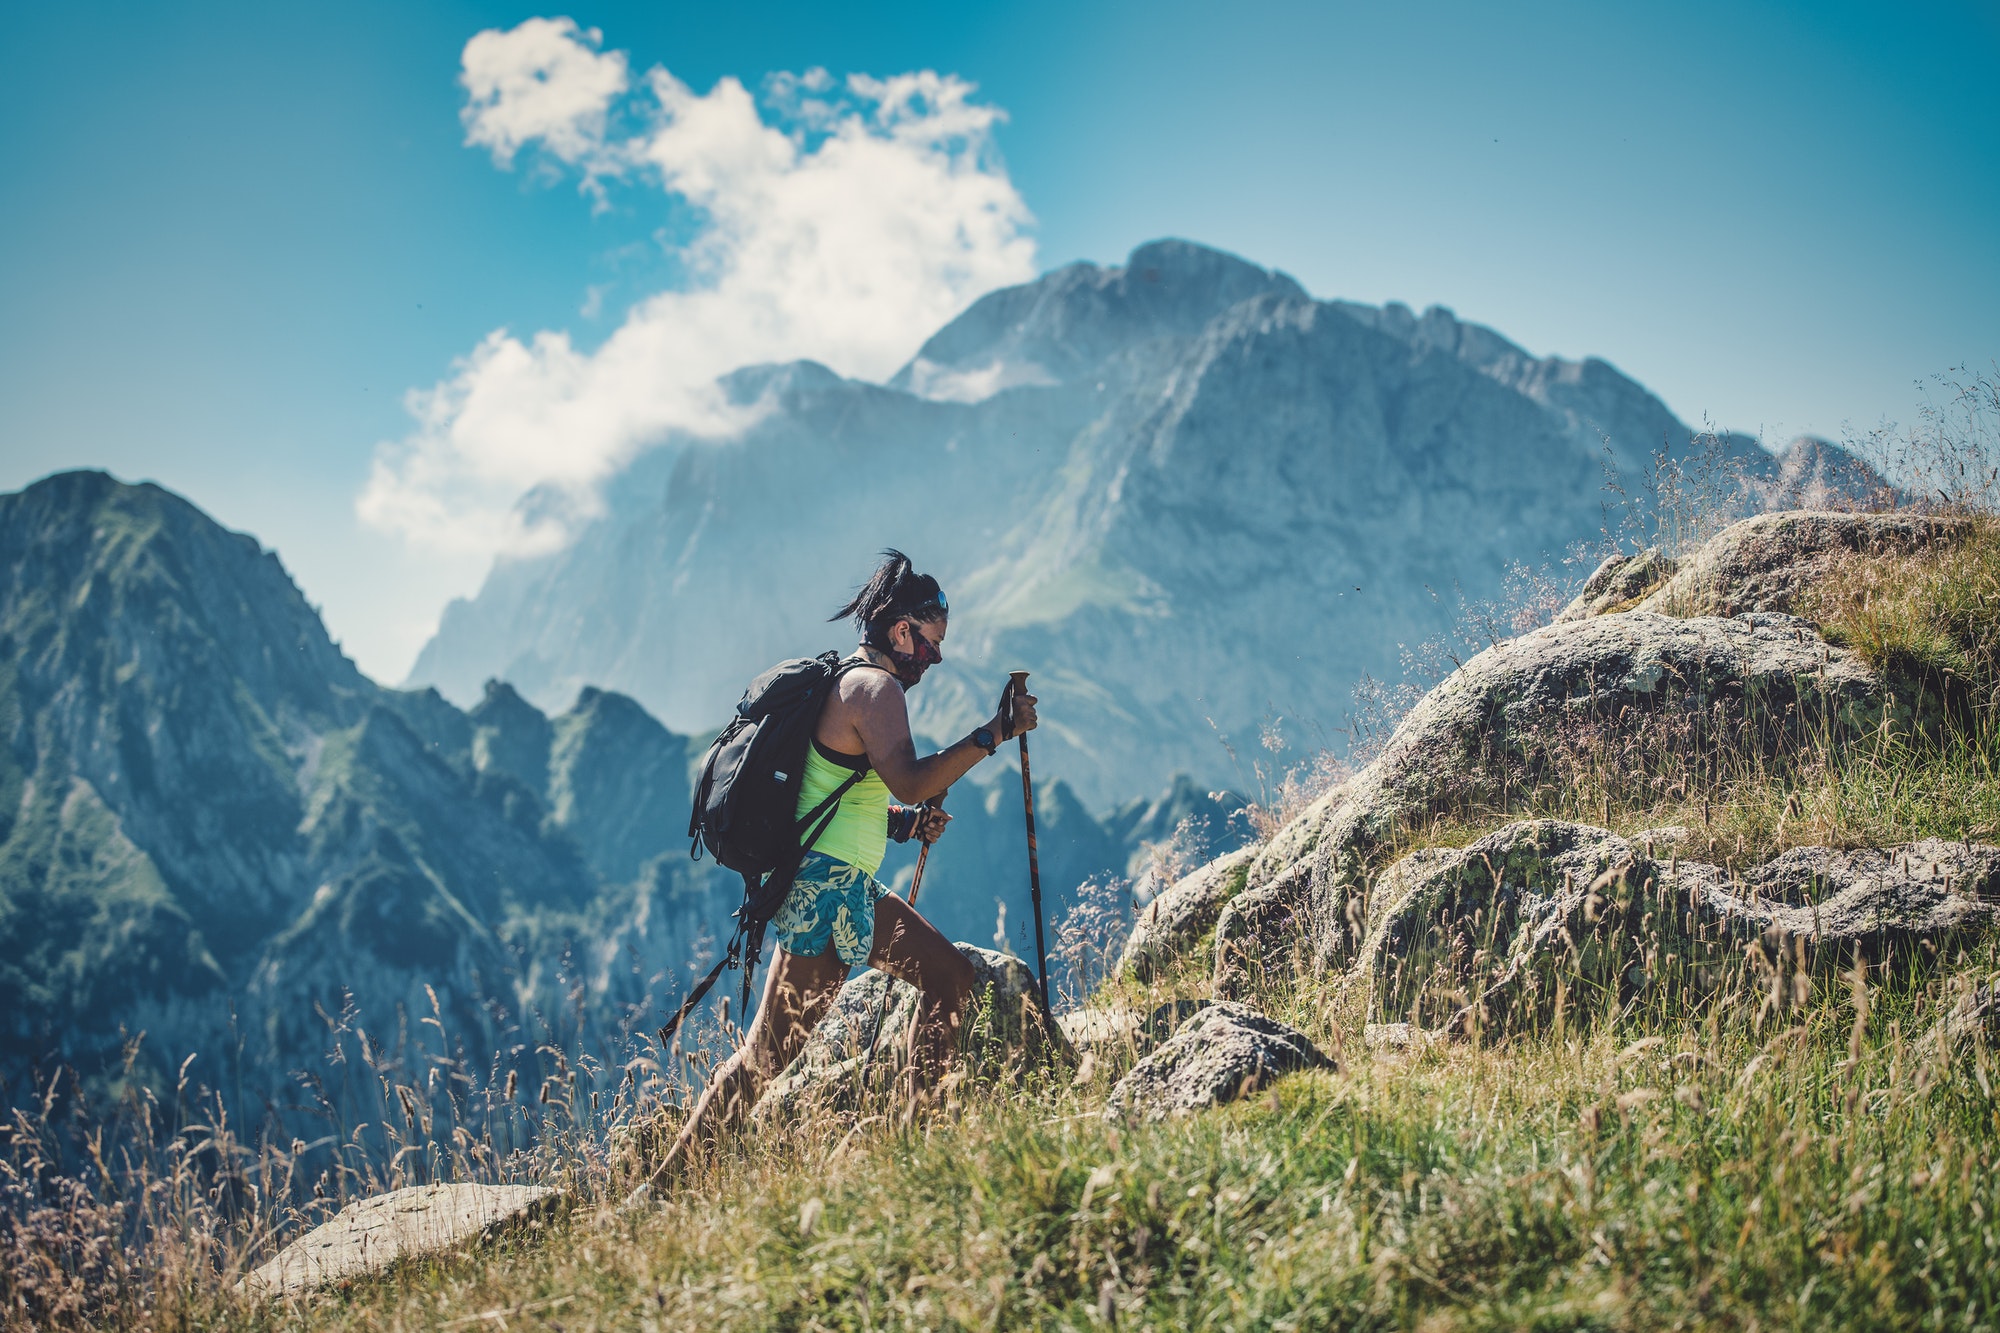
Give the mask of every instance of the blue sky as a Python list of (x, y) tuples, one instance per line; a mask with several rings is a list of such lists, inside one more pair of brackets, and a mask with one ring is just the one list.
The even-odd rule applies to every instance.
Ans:
[(444, 383), (493, 331), (560, 331), (588, 358), (641, 300), (686, 281), (675, 246), (701, 231), (685, 202), (635, 179), (613, 181), (595, 208), (573, 167), (531, 147), (506, 170), (467, 140), (460, 56), (476, 32), (569, 15), (640, 73), (661, 65), (699, 96), (730, 75), (757, 91), (772, 71), (956, 75), (1005, 116), (986, 144), (1033, 220), (985, 272), (1118, 258), (1146, 238), (1184, 235), (1289, 271), (1319, 296), (1445, 304), (1540, 353), (1604, 356), (1660, 393), (1682, 417), (1787, 438), (1912, 417), (1922, 376), (2000, 353), (2000, 6), (1298, 5), (409, 5), (56, 4), (9, 13), (10, 77), (0, 88), (0, 312), (0, 488), (76, 465), (161, 481), (275, 547), (351, 653), (378, 678), (398, 679), (448, 596), (474, 589), (489, 557), (476, 543), (440, 546), (356, 516), (383, 447), (413, 436), (404, 394)]

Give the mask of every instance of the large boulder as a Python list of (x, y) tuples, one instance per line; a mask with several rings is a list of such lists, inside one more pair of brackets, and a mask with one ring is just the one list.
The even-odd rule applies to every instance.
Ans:
[(1677, 859), (1664, 848), (1585, 825), (1537, 819), (1510, 824), (1460, 849), (1424, 851), (1401, 860), (1380, 878), (1362, 952), (1379, 1018), (1469, 1034), (1516, 1031), (1539, 1022), (1583, 1022), (1604, 1011), (1650, 1000), (1681, 1006), (1733, 985), (1746, 985), (1780, 1005), (1795, 1003), (1813, 971), (1847, 965), (1855, 955), (1923, 964), (1953, 942), (1993, 926), (2000, 883), (2000, 847), (1930, 840), (1878, 849), (1797, 848), (1745, 871)]
[[(917, 1012), (919, 995), (915, 988), (871, 968), (844, 984), (827, 1016), (815, 1029), (799, 1055), (757, 1102), (752, 1115), (759, 1120), (796, 1117), (813, 1108), (852, 1107), (860, 1098), (884, 1089), (897, 1067)], [(1029, 1063), (1052, 1059), (1061, 1064), (1075, 1064), (1076, 1053), (1043, 1006), (1033, 971), (1018, 958), (961, 942), (955, 945), (973, 966), (977, 978), (961, 1049), (966, 1071), (975, 1078), (991, 1078)]]
[(1225, 997), (1242, 993), (1261, 970), (1274, 979), (1297, 965), (1291, 949), (1301, 943), (1317, 968), (1351, 962), (1365, 929), (1369, 883), (1399, 831), (1454, 811), (1487, 811), (1560, 784), (1581, 765), (1602, 769), (1605, 756), (1616, 755), (1614, 767), (1641, 777), (1648, 746), (1661, 756), (1697, 754), (1721, 744), (1783, 756), (1791, 739), (1865, 733), (1880, 724), (1886, 698), (1876, 675), (1853, 653), (1827, 645), (1807, 622), (1780, 615), (1686, 618), (1635, 612), (1547, 626), (1481, 652), (1424, 697), (1402, 722), (1377, 760), (1315, 802), (1267, 843), (1250, 863), (1244, 890), (1224, 905), (1215, 928), (1217, 991)]
[(1787, 512), (1760, 515), (1728, 526), (1680, 564), (1665, 581), (1636, 604), (1636, 609), (1683, 616), (1734, 615), (1746, 612), (1795, 613), (1809, 608), (1810, 594), (1841, 561), (1855, 557), (1905, 557), (1953, 540), (1967, 529), (1967, 519), (1909, 513)]
[(1239, 1003), (1220, 1002), (1202, 1008), (1165, 1043), (1139, 1063), (1111, 1089), (1103, 1115), (1113, 1122), (1159, 1120), (1225, 1103), (1260, 1088), (1284, 1074), (1307, 1068), (1335, 1068), (1334, 1063), (1303, 1033)]
[(1746, 612), (1796, 613), (1808, 609), (1815, 586), (1845, 558), (1910, 556), (1954, 539), (1966, 530), (1966, 519), (1908, 512), (1872, 513), (1797, 510), (1762, 514), (1730, 524), (1691, 554), (1679, 559), (1654, 548), (1638, 553), (1607, 556), (1556, 619), (1565, 622), (1636, 609), (1676, 615), (1734, 615)]

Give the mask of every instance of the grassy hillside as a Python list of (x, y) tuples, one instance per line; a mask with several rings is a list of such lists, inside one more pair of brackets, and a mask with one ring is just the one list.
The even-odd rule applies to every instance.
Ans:
[(1102, 1124), (1089, 1089), (970, 1104), (917, 1130), (872, 1125), (851, 1136), (810, 1126), (717, 1169), (661, 1211), (627, 1219), (584, 1205), (554, 1228), (473, 1257), (407, 1266), (383, 1282), (292, 1314), (233, 1309), (230, 1317), (331, 1328), (417, 1327), (497, 1309), (536, 1325), (755, 1328), (1098, 1326), (1111, 1317), (1156, 1327), (1538, 1328), (1915, 1326), (1933, 1310), (1961, 1312), (1974, 1325), (2000, 1294), (1990, 1223), (2000, 1198), (1992, 1167), (1995, 1125), (1985, 1063), (1944, 1062), (1909, 1036), (1925, 1022), (1921, 995), (1871, 988), (1869, 1020), (1858, 1025), (1851, 994), (1825, 993), (1793, 1022), (1767, 1031), (1634, 1028), (1492, 1050), (1446, 1048), (1395, 1064), (1350, 1047), (1342, 1073), (1295, 1076), (1248, 1104), (1165, 1125), (1117, 1131)]
[[(1309, 1033), (1341, 1068), (1291, 1077), (1229, 1108), (1162, 1123), (1112, 1126), (1098, 1112), (1134, 1052), (1102, 1051), (1079, 1071), (1015, 1070), (1001, 1083), (958, 1083), (934, 1112), (879, 1106), (767, 1130), (709, 1162), (657, 1207), (621, 1214), (634, 1127), (677, 1117), (678, 1085), (644, 1063), (607, 1082), (558, 1077), (483, 1110), (432, 1095), (411, 1068), (383, 1070), (384, 1086), (408, 1083), (410, 1120), (447, 1105), (466, 1136), (450, 1157), (358, 1160), (333, 1194), (444, 1175), (553, 1181), (571, 1191), (566, 1213), (484, 1250), (405, 1264), (381, 1279), (295, 1306), (266, 1306), (228, 1286), (299, 1215), (281, 1206), (288, 1152), (274, 1146), (231, 1160), (225, 1136), (161, 1152), (147, 1181), (109, 1160), (66, 1185), (36, 1167), (70, 1133), (58, 1106), (11, 1129), (0, 1169), (0, 1298), (9, 1324), (380, 1329), (451, 1326), (560, 1328), (1193, 1327), (1504, 1329), (1989, 1327), (2000, 1324), (2000, 1124), (1992, 1004), (2000, 951), (1991, 937), (1872, 959), (1823, 958), (1800, 970), (1755, 949), (1700, 1003), (1617, 1004), (1485, 1040), (1370, 1041), (1371, 993), (1354, 974), (1292, 975), (1246, 998)], [(1829, 639), (1859, 651), (1908, 703), (1863, 743), (1797, 732), (1776, 752), (1579, 736), (1543, 780), (1398, 831), (1390, 854), (1463, 844), (1511, 819), (1550, 815), (1631, 832), (1684, 824), (1682, 854), (1747, 865), (1791, 846), (1873, 846), (1925, 837), (1993, 841), (1999, 833), (2000, 525), (1982, 517), (1931, 554), (1848, 559), (1816, 584), (1812, 609)], [(1198, 947), (1147, 983), (1114, 977), (1098, 998), (1145, 1004), (1208, 993), (1210, 958)], [(102, 1243), (117, 1221), (143, 1210), (159, 1224), (130, 1249)], [(545, 1131), (533, 1147), (508, 1153), (531, 1120)]]

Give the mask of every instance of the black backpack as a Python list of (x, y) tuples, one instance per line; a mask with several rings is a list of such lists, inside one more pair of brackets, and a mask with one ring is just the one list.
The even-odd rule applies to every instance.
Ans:
[(765, 928), (782, 903), (806, 853), (831, 824), (841, 798), (868, 773), (866, 767), (850, 774), (829, 796), (800, 818), (796, 813), (807, 755), (820, 713), (842, 674), (867, 663), (829, 651), (816, 657), (786, 660), (757, 677), (743, 695), (730, 721), (709, 747), (693, 795), (689, 832), (694, 860), (707, 848), (719, 864), (743, 876), (745, 897), (733, 916), (736, 926), (723, 957), (692, 991), (658, 1036), (663, 1046), (727, 967), (743, 963), (743, 1012), (747, 1013), (752, 975), (760, 959)]

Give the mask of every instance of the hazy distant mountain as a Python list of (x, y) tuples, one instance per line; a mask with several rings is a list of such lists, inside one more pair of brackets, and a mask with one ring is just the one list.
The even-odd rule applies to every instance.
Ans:
[[(0, 498), (0, 1103), (61, 1060), (96, 1075), (116, 1070), (125, 1038), (145, 1032), (137, 1073), (158, 1082), (196, 1052), (195, 1080), (258, 1099), (277, 1096), (294, 1068), (329, 1073), (324, 1054), (344, 1013), (392, 1046), (431, 1016), (477, 1073), (501, 1051), (532, 1065), (537, 1042), (651, 1029), (685, 990), (705, 938), (726, 933), (741, 880), (686, 856), (690, 768), (699, 751), (626, 696), (586, 686), (554, 717), (494, 681), (463, 711), (435, 692), (380, 689), (340, 654), (274, 555), (163, 489), (75, 471)], [(1231, 802), (1182, 785), (1100, 823), (1062, 783), (1039, 790), (1044, 871), (1053, 928), (1082, 880), (1119, 873), (1187, 819), (1206, 848), (1240, 842)], [(1025, 953), (1031, 937), (1018, 783), (955, 799), (956, 825), (938, 853), (922, 905), (952, 935), (988, 942), (1005, 898), (1012, 942)], [(886, 874), (908, 874), (911, 850), (900, 849)]]
[[(1044, 703), (1036, 770), (1066, 779), (1100, 809), (1186, 771), (1202, 785), (1252, 787), (1265, 723), (1280, 719), (1294, 746), (1332, 743), (1360, 678), (1398, 678), (1402, 649), (1451, 632), (1462, 604), (1497, 596), (1508, 568), (1602, 538), (1607, 464), (1635, 495), (1657, 451), (1686, 456), (1691, 434), (1651, 393), (1604, 362), (1538, 358), (1449, 312), (1314, 301), (1292, 279), (1198, 245), (1166, 240), (1140, 247), (1117, 269), (1079, 263), (983, 298), (933, 337), (886, 386), (847, 381), (812, 363), (744, 369), (724, 382), (737, 401), (761, 408), (756, 424), (728, 442), (668, 441), (610, 485), (606, 515), (563, 552), (496, 565), (478, 598), (453, 603), (410, 677), (466, 701), (496, 675), (548, 707), (590, 681), (630, 693), (673, 726), (696, 733), (717, 727), (746, 680), (769, 662), (847, 641), (847, 630), (821, 623), (885, 545), (899, 545), (946, 582), (955, 610), (946, 664), (913, 698), (922, 727), (952, 737), (989, 713), (1006, 668), (1031, 668)], [(1778, 486), (1785, 466), (1745, 438), (1718, 446), (1751, 475)], [(1846, 458), (1818, 445), (1791, 473), (1820, 475)]]

